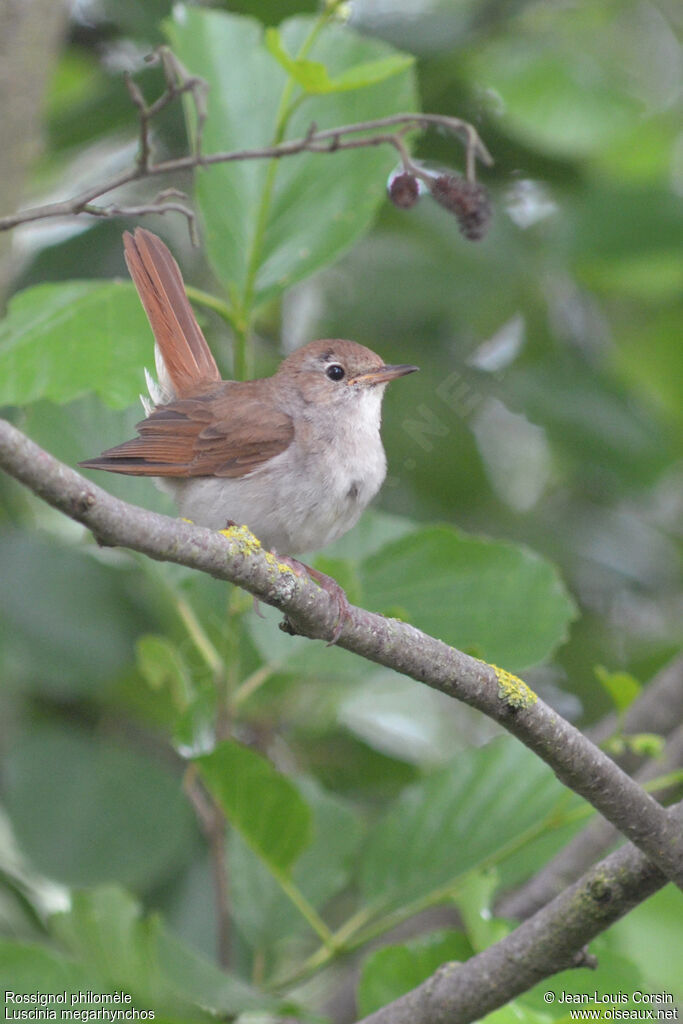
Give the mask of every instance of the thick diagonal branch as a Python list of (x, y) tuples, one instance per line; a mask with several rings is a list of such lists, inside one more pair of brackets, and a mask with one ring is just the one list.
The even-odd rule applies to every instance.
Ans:
[[(658, 866), (666, 876), (683, 888), (683, 838), (679, 824), (671, 819), (662, 807), (580, 732), (519, 683), (518, 691), (506, 687), (504, 673), (402, 622), (352, 607), (338, 640), (339, 645), (367, 659), (398, 671), (477, 708), (498, 722), (542, 758), (564, 784), (586, 799)], [(57, 509), (86, 526), (102, 544), (128, 547), (158, 560), (179, 563), (241, 586), (262, 600), (284, 611), (296, 632), (311, 638), (330, 638), (339, 615), (336, 602), (308, 578), (295, 575), (290, 568), (262, 550), (249, 531), (216, 532), (131, 506), (113, 497), (49, 455), (6, 421), (0, 421), (0, 466)]]
[[(446, 963), (423, 984), (364, 1019), (360, 1024), (464, 1024), (481, 1018), (552, 974), (571, 967), (591, 966), (582, 950), (588, 942), (665, 884), (667, 878), (632, 844), (627, 844), (587, 872), (582, 878), (499, 942), (464, 963)], [(681, 804), (669, 812), (670, 820), (680, 829)]]
[[(658, 672), (656, 676), (629, 708), (621, 722), (616, 714), (610, 714), (588, 730), (587, 735), (595, 744), (602, 744), (618, 729), (626, 735), (645, 732), (669, 737), (662, 757), (646, 761), (634, 776), (637, 782), (642, 785), (683, 766), (683, 655), (679, 655)], [(548, 902), (610, 850), (619, 837), (610, 823), (598, 816), (533, 877), (517, 891), (506, 895), (497, 906), (497, 912), (505, 917), (525, 919)], [(614, 758), (620, 766), (631, 775), (644, 759), (626, 746), (624, 751)], [(677, 799), (673, 793), (669, 799)]]
[[(594, 819), (547, 864), (518, 891), (509, 895), (500, 902), (496, 909), (501, 916), (519, 919), (525, 919), (546, 904), (575, 880), (619, 841), (619, 834), (609, 822), (599, 815)], [(637, 783), (644, 784), (676, 770), (683, 766), (683, 724), (671, 736), (662, 757), (648, 762), (635, 776)], [(675, 793), (680, 796), (680, 785)]]

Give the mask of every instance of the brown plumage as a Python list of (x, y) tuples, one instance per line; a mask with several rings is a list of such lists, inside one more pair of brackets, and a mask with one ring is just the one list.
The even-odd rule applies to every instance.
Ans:
[(166, 246), (151, 232), (138, 228), (133, 235), (124, 233), (124, 246), (126, 262), (145, 309), (175, 396), (135, 426), (140, 436), (105, 451), (101, 456), (79, 463), (84, 468), (106, 470), (130, 475), (184, 477), (212, 475), (220, 477), (240, 477), (287, 448), (294, 434), (291, 416), (279, 410), (270, 395), (269, 380), (243, 382), (223, 381), (187, 297), (179, 267)]
[(126, 263), (148, 317), (155, 339), (161, 350), (176, 397), (181, 398), (194, 393), (197, 386), (220, 382), (220, 373), (189, 303), (179, 267), (168, 249), (160, 239), (149, 231), (138, 228), (133, 236), (127, 231), (123, 237)]
[(417, 368), (405, 365), (386, 365), (376, 353), (352, 341), (338, 339), (314, 341), (290, 354), (272, 377), (244, 382), (222, 381), (186, 295), (179, 267), (162, 241), (142, 228), (133, 235), (124, 235), (126, 259), (155, 336), (158, 384), (148, 377), (151, 401), (143, 400), (148, 416), (137, 425), (138, 436), (80, 464), (86, 468), (154, 478), (173, 495), (182, 515), (201, 525), (221, 530), (229, 520), (247, 524), (265, 545), (284, 555), (321, 548), (351, 528), (380, 487), (387, 469), (380, 434), (382, 396), (389, 382)]

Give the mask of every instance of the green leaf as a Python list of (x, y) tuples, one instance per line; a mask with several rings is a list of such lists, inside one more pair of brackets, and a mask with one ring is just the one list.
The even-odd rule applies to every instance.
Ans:
[(603, 666), (596, 665), (594, 670), (597, 679), (610, 696), (618, 712), (625, 712), (641, 692), (642, 687), (639, 681), (628, 672), (611, 672)]
[(311, 814), (308, 806), (292, 783), (274, 769), (268, 761), (252, 750), (232, 741), (221, 742), (211, 753), (194, 760), (205, 783), (219, 803), (231, 824), (238, 830), (248, 844), (276, 874), (289, 873), (294, 863), (311, 840)]
[(312, 94), (323, 94), (357, 89), (376, 84), (404, 71), (414, 63), (414, 56), (401, 54), (358, 64), (331, 78), (324, 63), (291, 57), (283, 46), (279, 31), (271, 27), (266, 30), (265, 43), (269, 52), (306, 92)]
[(347, 70), (331, 79), (331, 91), (341, 91), (361, 88), (377, 84), (409, 69), (413, 65), (415, 60), (414, 56), (406, 54), (397, 54), (387, 57), (361, 63)]
[(150, 687), (155, 690), (168, 688), (173, 703), (177, 710), (182, 711), (188, 707), (192, 696), (192, 685), (188, 669), (176, 644), (164, 636), (148, 634), (138, 639), (136, 650), (138, 668)]
[[(58, 1018), (65, 1005), (48, 996), (60, 995), (64, 990), (75, 991), (93, 987), (93, 978), (85, 969), (57, 953), (42, 946), (26, 943), (17, 943), (2, 939), (0, 943), (0, 989), (5, 995), (4, 1005), (8, 1011), (13, 1004), (7, 998), (8, 991), (24, 994), (40, 992), (47, 996), (44, 1006), (33, 1005), (32, 1009), (54, 1010)], [(30, 1008), (25, 1004), (21, 1004), (22, 1009)]]
[(165, 929), (159, 936), (158, 944), (159, 956), (163, 972), (171, 987), (183, 997), (209, 1010), (216, 1016), (230, 1016), (247, 1011), (263, 1011), (277, 1008), (277, 1002), (271, 997), (259, 992), (237, 976), (222, 968), (194, 950)]
[(97, 735), (90, 737), (74, 729), (42, 726), (23, 736), (19, 745), (7, 759), (7, 808), (19, 842), (37, 870), (68, 884), (91, 884), (114, 880), (139, 887), (166, 878), (185, 862), (193, 845), (194, 826), (178, 780), (161, 768), (157, 762)]
[(505, 110), (504, 129), (527, 144), (556, 157), (574, 159), (591, 155), (629, 129), (641, 111), (638, 101), (617, 87), (598, 65), (594, 74), (587, 74), (574, 51), (556, 39), (557, 33), (549, 46), (545, 39), (534, 38), (528, 39), (515, 35), (491, 40), (465, 62), (471, 78), (500, 97), (500, 110)]
[(568, 625), (575, 616), (575, 607), (554, 566), (538, 555), (521, 546), (466, 535), (450, 526), (424, 528), (385, 546), (360, 567), (366, 607), (382, 612), (398, 606), (414, 625), (462, 649), (475, 651), (478, 656), (515, 671), (542, 661), (567, 639)]
[(344, 559), (357, 563), (378, 551), (386, 544), (414, 531), (419, 526), (414, 520), (369, 507), (364, 513), (356, 526), (350, 531), (325, 549), (325, 554), (331, 558)]
[(507, 922), (495, 918), (492, 913), (493, 900), (500, 883), (500, 878), (495, 870), (475, 871), (456, 895), (455, 902), (462, 918), (466, 933), (475, 952), (479, 952), (503, 938), (511, 930)]
[(472, 949), (464, 933), (453, 931), (437, 931), (399, 945), (387, 946), (369, 955), (363, 966), (357, 993), (358, 1015), (364, 1017), (375, 1012), (419, 985), (434, 973), (442, 964), (452, 961), (464, 961), (472, 955)]
[[(670, 883), (646, 901), (638, 905), (627, 915), (615, 924), (607, 935), (601, 937), (592, 947), (603, 966), (603, 954), (598, 944), (610, 945), (631, 961), (632, 968), (638, 981), (642, 978), (641, 990), (654, 992), (664, 990), (672, 993), (675, 1003), (680, 1006), (683, 1002), (683, 978), (678, 957), (670, 954), (680, 947), (683, 912), (683, 893)], [(630, 984), (626, 977), (628, 965), (626, 965), (621, 977), (605, 979), (607, 983), (601, 991), (615, 991), (620, 989), (632, 992), (636, 986), (632, 978)], [(611, 983), (616, 980), (618, 984), (611, 988)], [(572, 972), (577, 976), (584, 972)]]
[[(533, 1009), (522, 1000), (518, 999), (510, 1002), (482, 1018), (489, 1024), (549, 1024), (554, 1018), (545, 1011)], [(566, 1024), (570, 1024), (570, 1019), (567, 1014)], [(564, 1023), (565, 1018), (558, 1019)]]
[(160, 921), (150, 918), (142, 918), (139, 905), (133, 896), (113, 885), (73, 892), (70, 909), (51, 915), (50, 929), (72, 956), (91, 968), (102, 984), (113, 985), (124, 977), (129, 990), (148, 996), (159, 991), (159, 969), (156, 947)]
[(270, 997), (263, 995), (229, 972), (221, 969), (165, 930), (157, 916), (143, 916), (140, 905), (130, 894), (113, 886), (73, 893), (70, 910), (52, 915), (49, 925), (53, 934), (75, 959), (78, 969), (88, 973), (88, 985), (81, 983), (80, 990), (101, 991), (123, 991), (132, 995), (137, 1007), (156, 1011), (156, 1018), (185, 1022), (211, 1020), (216, 1015), (234, 1015), (243, 1011), (267, 1009), (275, 1005)]
[[(4, 652), (12, 654), (8, 660), (21, 685), (35, 692), (73, 696), (96, 692), (132, 659), (135, 634), (140, 627), (141, 611), (131, 599), (130, 586), (132, 573), (126, 569), (106, 567), (84, 551), (32, 531), (6, 530), (0, 538), (0, 624), (7, 634), (3, 639)], [(65, 581), (78, 581), (76, 586)]]
[(578, 805), (537, 757), (513, 739), (506, 737), (464, 754), (443, 769), (406, 788), (374, 827), (363, 853), (360, 869), (360, 885), (366, 901), (382, 908), (410, 905), (414, 900), (445, 898), (454, 882), (477, 866), (498, 866), (502, 873), (507, 857), (522, 851), (528, 873), (534, 870), (536, 859), (529, 855), (530, 841), (548, 830), (548, 816), (567, 800), (567, 806)]
[[(272, 162), (261, 160), (237, 161), (205, 168), (197, 180), (197, 199), (203, 218), (209, 261), (235, 302), (251, 310), (334, 260), (367, 230), (385, 193), (386, 178), (396, 161), (395, 152), (379, 146), (367, 149), (331, 154), (302, 154)], [(202, 134), (206, 153), (270, 146), (275, 139), (288, 74), (272, 57), (264, 42), (262, 27), (254, 20), (221, 12), (179, 7), (166, 28), (173, 50), (189, 71), (200, 75), (209, 82), (208, 117)], [(415, 109), (414, 77), (408, 68), (398, 75), (392, 63), (390, 81), (380, 81), (371, 88), (312, 97), (299, 106), (288, 121), (286, 138), (304, 137), (313, 121), (321, 129)], [(313, 56), (328, 68), (331, 80), (360, 64), (382, 62), (397, 57), (389, 45), (360, 37), (347, 28), (330, 25), (321, 33), (313, 48)], [(314, 23), (312, 19), (294, 18), (280, 26), (280, 45), (291, 53), (299, 49)]]
[[(301, 780), (297, 784), (312, 812), (312, 839), (293, 868), (292, 879), (312, 907), (320, 909), (349, 882), (355, 853), (361, 838), (361, 822), (349, 803), (326, 792), (311, 780)], [(231, 865), (231, 890), (234, 914), (241, 933), (255, 949), (271, 948), (280, 940), (291, 936), (304, 927), (303, 919), (259, 860), (236, 832), (232, 832), (229, 842), (229, 861)]]
[(623, 294), (643, 302), (650, 302), (657, 312), (664, 303), (677, 301), (683, 290), (683, 256), (677, 248), (666, 249), (662, 244), (660, 251), (622, 254), (613, 256), (610, 260), (599, 257), (584, 256), (579, 267), (579, 276), (591, 289), (618, 296)]
[(152, 360), (153, 340), (144, 312), (133, 286), (129, 283), (72, 281), (59, 284), (38, 285), (19, 293), (11, 300), (7, 317), (0, 324), (0, 405), (21, 405), (44, 397), (59, 403), (66, 402), (90, 390), (96, 391), (105, 403), (115, 408), (124, 408), (141, 389), (143, 366)]
[(649, 733), (638, 733), (622, 736), (626, 746), (638, 756), (653, 758), (661, 756), (666, 744), (666, 738), (660, 735)]

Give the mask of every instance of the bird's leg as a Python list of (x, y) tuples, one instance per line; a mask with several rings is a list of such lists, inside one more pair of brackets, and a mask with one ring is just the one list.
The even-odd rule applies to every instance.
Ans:
[[(337, 605), (338, 615), (332, 635), (327, 645), (332, 646), (338, 641), (345, 620), (350, 618), (350, 604), (343, 588), (330, 576), (290, 556), (282, 556), (273, 552), (279, 560), (287, 565), (298, 575), (307, 575), (331, 596)], [(253, 608), (257, 615), (264, 617), (260, 609), (258, 599), (254, 595), (253, 600)], [(227, 520), (225, 530), (238, 525), (232, 520)]]
[(278, 559), (286, 563), (298, 575), (307, 575), (333, 598), (337, 605), (338, 615), (331, 638), (326, 645), (331, 647), (338, 641), (345, 620), (350, 618), (350, 605), (345, 592), (338, 582), (328, 575), (307, 565), (291, 556), (283, 556), (277, 555)]

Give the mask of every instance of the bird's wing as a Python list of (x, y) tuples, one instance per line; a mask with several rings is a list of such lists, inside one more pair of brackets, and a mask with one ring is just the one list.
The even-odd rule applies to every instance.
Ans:
[(287, 449), (295, 434), (291, 417), (280, 410), (265, 396), (254, 395), (251, 383), (263, 385), (265, 381), (252, 382), (224, 382), (200, 395), (173, 401), (157, 408), (136, 426), (139, 436), (106, 451), (99, 457), (79, 463), (83, 468), (108, 470), (130, 475), (180, 477), (213, 476), (237, 478), (250, 473), (269, 460)]

